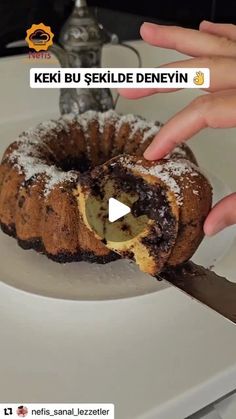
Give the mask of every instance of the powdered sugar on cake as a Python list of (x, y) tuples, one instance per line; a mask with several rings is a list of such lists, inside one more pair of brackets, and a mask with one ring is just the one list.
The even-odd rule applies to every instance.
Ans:
[[(148, 139), (156, 135), (159, 130), (160, 130), (161, 124), (160, 122), (154, 121), (149, 122), (142, 118), (138, 116), (131, 114), (123, 115), (119, 115), (113, 110), (108, 110), (107, 112), (101, 113), (94, 111), (88, 111), (83, 114), (76, 117), (73, 115), (71, 120), (76, 119), (83, 129), (85, 134), (85, 136), (90, 122), (96, 120), (99, 125), (99, 131), (101, 134), (104, 132), (104, 128), (107, 121), (113, 124), (115, 128), (115, 132), (118, 133), (123, 124), (128, 124), (131, 130), (130, 133), (131, 138), (137, 131), (144, 135), (142, 135), (141, 143), (145, 142)], [(63, 119), (70, 120), (68, 116), (63, 116)]]
[[(66, 181), (72, 182), (77, 179), (78, 175), (73, 171), (64, 172), (54, 165), (49, 165), (40, 157), (39, 146), (41, 145), (50, 152), (52, 152), (46, 143), (45, 139), (49, 133), (56, 137), (58, 133), (64, 127), (55, 121), (50, 120), (42, 123), (33, 129), (31, 128), (24, 132), (17, 140), (18, 144), (18, 148), (11, 153), (10, 158), (20, 173), (24, 174), (24, 181), (27, 181), (40, 175), (45, 175), (45, 196), (52, 190), (54, 186)], [(65, 127), (66, 130), (69, 127)]]
[[(18, 144), (18, 148), (13, 151), (9, 158), (24, 176), (26, 181), (43, 174), (45, 175), (45, 194), (47, 194), (52, 190), (54, 186), (65, 181), (74, 181), (78, 176), (78, 172), (72, 171), (65, 172), (55, 165), (49, 164), (42, 156), (42, 148), (47, 151), (50, 156), (55, 156), (50, 146), (50, 142), (47, 141), (48, 135), (52, 139), (56, 141), (60, 132), (65, 131), (69, 135), (71, 128), (74, 124), (78, 124), (83, 131), (87, 146), (88, 157), (90, 157), (89, 126), (92, 121), (97, 121), (99, 133), (103, 134), (107, 121), (114, 125), (116, 134), (118, 133), (123, 124), (128, 124), (130, 128), (129, 135), (130, 140), (136, 133), (140, 134), (140, 144), (154, 137), (160, 129), (161, 124), (158, 122), (148, 122), (140, 117), (130, 114), (122, 116), (117, 114), (114, 110), (110, 110), (103, 113), (92, 111), (88, 111), (80, 115), (76, 116), (72, 114), (64, 115), (57, 121), (52, 120), (41, 123), (35, 128), (31, 128), (24, 132), (17, 140)], [(178, 196), (180, 192), (178, 185), (172, 177), (167, 174), (167, 170), (171, 169), (172, 173), (176, 175), (177, 171), (184, 175), (184, 169), (176, 166), (166, 169), (156, 166), (147, 169), (137, 166), (139, 170), (159, 176), (164, 180), (165, 178), (167, 183)], [(184, 154), (180, 146), (178, 148), (178, 154)]]
[[(182, 204), (181, 190), (176, 178), (182, 181), (184, 176), (188, 174), (192, 177), (199, 175), (198, 167), (191, 162), (187, 160), (169, 160), (163, 163), (147, 167), (144, 167), (141, 160), (135, 163), (131, 162), (128, 156), (127, 157), (123, 156), (125, 157), (121, 157), (120, 162), (125, 165), (125, 167), (141, 174), (151, 175), (156, 177), (160, 179), (164, 184), (166, 184), (175, 195), (179, 205), (183, 205)], [(194, 194), (198, 194), (198, 190), (194, 190)]]
[(18, 168), (19, 172), (24, 174), (24, 181), (28, 181), (40, 175), (45, 175), (45, 196), (51, 191), (53, 187), (63, 182), (67, 181), (71, 182), (77, 179), (77, 174), (71, 171), (67, 172), (63, 172), (54, 165), (48, 165), (44, 163), (38, 158), (27, 155), (22, 154), (22, 150), (21, 147), (13, 152), (10, 159), (14, 162), (14, 165)]
[(161, 125), (161, 123), (157, 122), (149, 122), (142, 118), (134, 115), (133, 114), (129, 114), (127, 115), (121, 116), (116, 125), (116, 132), (118, 132), (120, 128), (123, 124), (127, 124), (129, 125), (131, 130), (129, 136), (131, 137), (137, 133), (138, 131), (142, 135), (140, 143), (142, 144), (143, 143), (147, 140), (153, 137), (157, 134), (160, 129)]

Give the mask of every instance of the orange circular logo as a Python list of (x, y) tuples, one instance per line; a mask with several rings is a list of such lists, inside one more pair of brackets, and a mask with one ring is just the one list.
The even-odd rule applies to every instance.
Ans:
[(38, 52), (44, 50), (42, 51), (47, 51), (49, 47), (53, 44), (53, 39), (54, 35), (51, 30), (51, 26), (46, 26), (42, 23), (38, 24), (33, 24), (30, 29), (27, 30), (27, 36), (25, 39), (29, 46), (29, 48), (33, 49)]

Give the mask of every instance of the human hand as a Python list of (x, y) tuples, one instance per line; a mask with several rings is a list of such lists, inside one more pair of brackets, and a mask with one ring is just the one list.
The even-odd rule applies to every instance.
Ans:
[[(211, 77), (211, 87), (205, 90), (210, 93), (195, 98), (192, 102), (166, 122), (144, 153), (144, 157), (149, 160), (153, 160), (162, 158), (182, 142), (187, 140), (202, 129), (206, 127), (217, 128), (236, 127), (236, 26), (229, 24), (217, 24), (204, 21), (200, 24), (199, 31), (172, 26), (165, 26), (148, 23), (142, 24), (140, 32), (143, 40), (152, 45), (175, 50), (193, 57), (188, 59), (163, 65), (160, 67), (206, 67), (210, 69)], [(213, 207), (204, 224), (205, 234), (212, 235), (232, 224), (236, 223), (236, 192), (223, 199)], [(162, 89), (124, 89), (120, 90), (121, 95), (131, 99), (136, 99), (156, 93), (176, 91), (178, 89)]]

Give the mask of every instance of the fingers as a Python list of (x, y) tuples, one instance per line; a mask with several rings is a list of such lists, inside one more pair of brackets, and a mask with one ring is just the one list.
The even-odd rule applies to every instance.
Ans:
[[(153, 94), (157, 93), (158, 89), (150, 88), (134, 88), (136, 89), (128, 88), (120, 88), (122, 89), (118, 89), (118, 91), (120, 95), (129, 99), (138, 99), (144, 97), (149, 96)], [(169, 91), (169, 89), (164, 89), (167, 91)]]
[(215, 205), (210, 213), (207, 218), (204, 224), (204, 231), (206, 235), (211, 236), (217, 233), (226, 227), (232, 225), (236, 223), (236, 193), (233, 193), (220, 201)]
[[(234, 38), (236, 41), (236, 26), (232, 25), (214, 24), (210, 22), (203, 21), (200, 26), (200, 32), (195, 30), (186, 29), (178, 27), (157, 25), (148, 23), (144, 23), (141, 27), (140, 31), (143, 39), (152, 44), (167, 48), (172, 48), (184, 53), (201, 57), (166, 64), (159, 67), (174, 68), (180, 68), (203, 67), (210, 68), (211, 74), (211, 84), (210, 88), (205, 90), (213, 92), (232, 88), (236, 88), (236, 60), (232, 57), (236, 57), (236, 42), (233, 42)], [(119, 93), (123, 96), (130, 99), (136, 99), (152, 95), (156, 93), (166, 92), (172, 92), (178, 90), (170, 88), (166, 89), (155, 88), (146, 89), (120, 89)], [(227, 34), (229, 39), (219, 37), (218, 34), (224, 36)], [(203, 32), (211, 29), (215, 34)]]
[[(199, 58), (192, 58), (192, 59), (174, 62), (160, 66), (166, 68), (194, 68), (192, 67), (201, 68), (210, 68), (210, 88), (205, 90), (211, 92), (236, 88), (236, 58), (220, 57), (209, 57), (211, 58), (203, 57)], [(160, 93), (165, 92), (167, 93), (176, 91), (181, 89), (148, 88), (142, 89), (130, 89), (120, 89), (119, 92), (121, 95), (129, 99), (136, 99), (152, 95), (156, 93)]]
[[(193, 58), (186, 60), (179, 61), (171, 63), (164, 65), (164, 67), (169, 68), (210, 68), (210, 88), (205, 90), (211, 92), (222, 90), (232, 89), (236, 88), (236, 59), (231, 57), (211, 56), (213, 57), (205, 57)], [(163, 91), (165, 89), (158, 89)]]
[(141, 98), (150, 96), (157, 93), (167, 93), (174, 92), (181, 89), (173, 88), (164, 88), (166, 89), (160, 88), (133, 88), (135, 89), (129, 88), (120, 88), (122, 89), (118, 89), (119, 94), (124, 97), (128, 99), (139, 99)]
[(232, 127), (236, 125), (236, 90), (235, 90), (203, 95), (195, 99), (187, 106), (168, 121), (161, 129), (145, 152), (144, 157), (149, 160), (156, 160), (162, 158), (171, 151), (172, 151), (175, 146), (188, 139), (205, 127), (219, 128)]
[(236, 25), (230, 24), (225, 24), (215, 23), (208, 21), (205, 20), (200, 23), (199, 30), (203, 32), (210, 33), (218, 36), (225, 37), (233, 41), (236, 41)]
[(163, 48), (172, 49), (191, 56), (202, 56), (219, 55), (232, 57), (236, 57), (236, 43), (229, 39), (205, 32), (173, 26), (166, 26), (149, 23), (144, 23), (140, 29), (140, 33), (143, 40), (152, 45), (158, 46)]

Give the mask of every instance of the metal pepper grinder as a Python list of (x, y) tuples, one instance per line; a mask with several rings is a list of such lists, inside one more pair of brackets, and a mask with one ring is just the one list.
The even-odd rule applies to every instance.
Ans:
[[(101, 55), (103, 45), (108, 41), (108, 37), (95, 18), (91, 13), (87, 5), (86, 0), (76, 0), (74, 9), (71, 15), (63, 26), (59, 39), (60, 46), (55, 44), (51, 47), (51, 51), (55, 53), (62, 67), (101, 67)], [(105, 111), (115, 107), (110, 89), (104, 88), (91, 88), (67, 89), (65, 88), (60, 90), (60, 110), (62, 114), (67, 113), (79, 114), (88, 110)]]

